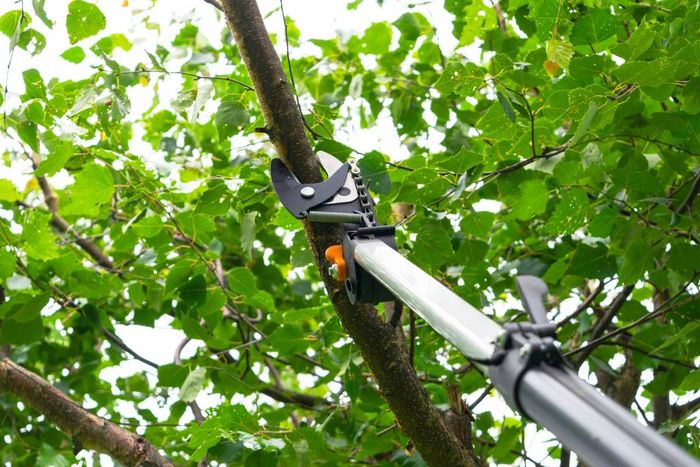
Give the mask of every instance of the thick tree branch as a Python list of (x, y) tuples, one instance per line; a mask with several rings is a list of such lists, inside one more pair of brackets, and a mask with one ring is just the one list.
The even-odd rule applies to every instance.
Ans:
[[(340, 243), (340, 231), (334, 226), (306, 223), (305, 227), (307, 236), (331, 299), (344, 327), (356, 343), (375, 378), (381, 392), (397, 419), (404, 433), (409, 436), (428, 464), (436, 466), (466, 466), (474, 465), (467, 450), (446, 426), (439, 410), (435, 407), (413, 371), (390, 325), (383, 321), (371, 305), (352, 306), (345, 293), (327, 273), (322, 253), (328, 245)], [(321, 178), (319, 167), (305, 133), (304, 123), (292, 94), (278, 56), (269, 38), (255, 0), (223, 0), (224, 13), (254, 86), (271, 140), (280, 158), (302, 183), (319, 182)]]
[(121, 464), (133, 466), (173, 466), (147, 440), (87, 411), (39, 376), (17, 365), (4, 357), (0, 362), (0, 391), (11, 393), (56, 425), (82, 447), (109, 455)]

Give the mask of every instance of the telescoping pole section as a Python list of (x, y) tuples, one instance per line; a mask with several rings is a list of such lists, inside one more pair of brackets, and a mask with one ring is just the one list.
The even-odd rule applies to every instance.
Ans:
[(514, 392), (520, 411), (555, 434), (563, 444), (574, 451), (590, 466), (609, 467), (648, 467), (657, 466), (680, 467), (696, 467), (700, 464), (674, 444), (651, 429), (642, 425), (620, 406), (602, 395), (566, 367), (543, 364), (531, 367), (522, 373), (515, 388), (503, 387), (495, 366), (484, 363), (493, 358), (504, 332), (502, 328), (383, 242), (377, 240), (353, 241), (354, 257), (358, 264), (468, 357), (481, 362), (476, 364), (491, 378), (500, 393)]

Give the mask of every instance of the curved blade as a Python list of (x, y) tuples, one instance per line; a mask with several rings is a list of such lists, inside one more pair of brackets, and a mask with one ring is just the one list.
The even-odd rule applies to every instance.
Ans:
[[(357, 199), (358, 195), (355, 184), (350, 173), (348, 173), (345, 181), (343, 187), (335, 196), (325, 203), (326, 205), (334, 204), (338, 204), (351, 202)], [(331, 155), (320, 150), (317, 154), (319, 161), (329, 178), (343, 166), (343, 163)]]

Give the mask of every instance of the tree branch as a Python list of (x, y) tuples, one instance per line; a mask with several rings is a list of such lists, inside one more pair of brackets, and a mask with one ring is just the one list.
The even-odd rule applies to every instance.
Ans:
[[(318, 267), (336, 311), (344, 327), (356, 343), (373, 374), (381, 392), (405, 433), (409, 437), (428, 464), (438, 466), (473, 466), (468, 452), (446, 426), (438, 409), (434, 406), (410, 365), (404, 352), (397, 342), (392, 327), (383, 321), (372, 306), (364, 305), (354, 306), (349, 303), (346, 293), (327, 273), (323, 253), (328, 245), (340, 243), (340, 232), (337, 226), (305, 223), (305, 230)], [(277, 54), (268, 35), (258, 7), (254, 0), (224, 0), (222, 4), (227, 22), (252, 80), (271, 140), (280, 158), (303, 184), (322, 181), (319, 167), (307, 138), (304, 125)]]
[[(114, 271), (115, 267), (113, 263), (109, 258), (98, 246), (88, 239), (76, 232), (64, 218), (58, 214), (58, 198), (48, 182), (45, 176), (38, 176), (37, 179), (44, 197), (44, 201), (52, 216), (52, 224), (63, 233), (72, 235), (79, 246), (95, 260), (97, 264), (110, 271)], [(30, 159), (35, 170), (39, 165), (38, 156), (35, 156)]]
[(672, 420), (677, 421), (681, 420), (685, 418), (690, 414), (697, 410), (700, 406), (700, 396), (695, 398), (683, 404), (679, 405), (673, 405), (671, 409), (671, 416)]
[(587, 309), (599, 294), (604, 290), (605, 282), (601, 280), (598, 286), (581, 304), (573, 313), (563, 319), (557, 324), (557, 328), (564, 326), (574, 318)]
[(676, 213), (681, 214), (687, 211), (690, 213), (693, 203), (695, 199), (700, 192), (700, 171), (696, 176), (689, 192), (684, 200), (681, 204), (676, 211)]
[[(634, 289), (634, 285), (626, 285), (613, 300), (603, 316), (598, 320), (593, 329), (589, 338), (589, 341), (594, 341), (602, 335), (625, 303), (627, 298)], [(576, 365), (577, 369), (585, 361), (595, 348), (591, 347), (582, 351), (579, 356)]]
[(0, 362), (0, 390), (11, 393), (55, 424), (82, 447), (109, 455), (121, 464), (145, 466), (173, 466), (147, 440), (85, 410), (62, 392), (37, 375), (17, 365), (4, 357)]

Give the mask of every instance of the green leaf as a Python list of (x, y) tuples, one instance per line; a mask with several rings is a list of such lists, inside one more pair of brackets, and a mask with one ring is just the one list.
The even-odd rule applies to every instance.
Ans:
[(390, 192), (391, 188), (391, 181), (386, 169), (386, 156), (377, 151), (372, 151), (365, 154), (357, 163), (362, 175), (365, 185), (375, 192), (381, 194), (386, 194)]
[(12, 181), (4, 179), (0, 179), (0, 201), (5, 201), (13, 203), (24, 198), (21, 193), (19, 193)]
[(551, 39), (546, 42), (546, 51), (548, 60), (556, 63), (564, 69), (568, 69), (573, 53), (573, 45), (567, 41), (556, 39)]
[(118, 33), (99, 39), (96, 43), (92, 48), (94, 50), (98, 50), (103, 52), (104, 54), (109, 55), (113, 52), (114, 49), (118, 47), (126, 51), (131, 51), (132, 45), (128, 38), (124, 34)]
[(24, 244), (23, 248), (28, 256), (33, 259), (46, 260), (54, 258), (58, 256), (58, 250), (56, 244), (57, 239), (50, 230), (50, 214), (41, 211), (31, 210), (26, 216), (23, 223), (23, 230), (22, 235), (24, 239)]
[(598, 106), (595, 101), (590, 101), (588, 108), (581, 121), (577, 127), (571, 140), (570, 141), (570, 145), (574, 145), (583, 138), (588, 130), (591, 126), (598, 111)]
[(450, 238), (451, 236), (445, 228), (435, 223), (429, 223), (423, 226), (417, 234), (415, 243), (412, 252), (412, 257), (417, 261), (425, 265), (438, 266), (454, 260), (454, 254)]
[(252, 260), (252, 252), (253, 246), (256, 236), (256, 218), (260, 213), (253, 211), (244, 214), (241, 225), (241, 246), (247, 258)]
[(369, 54), (382, 54), (388, 52), (391, 44), (392, 36), (392, 26), (385, 22), (373, 23), (366, 31), (361, 40), (361, 52)]
[(604, 279), (613, 275), (616, 271), (616, 267), (614, 259), (608, 255), (608, 249), (603, 246), (591, 246), (581, 243), (579, 243), (574, 252), (569, 264), (566, 274), (570, 274), (589, 279)]
[(255, 279), (255, 277), (249, 269), (242, 267), (238, 267), (231, 270), (228, 275), (228, 280), (229, 286), (234, 293), (245, 296), (252, 296), (258, 291)]
[(561, 10), (565, 10), (564, 8), (560, 8), (560, 4), (559, 0), (532, 0), (529, 4), (529, 8), (530, 12), (529, 17), (536, 23), (536, 33), (538, 38), (544, 41), (552, 37), (552, 33), (556, 24), (564, 18)]
[(700, 77), (693, 77), (686, 85), (683, 91), (682, 98), (682, 108), (684, 112), (693, 115), (700, 113)]
[(488, 238), (493, 226), (496, 215), (490, 212), (471, 212), (463, 218), (460, 224), (460, 229), (464, 234), (484, 239)]
[(627, 61), (636, 59), (645, 53), (652, 45), (656, 39), (657, 35), (654, 31), (649, 28), (645, 23), (636, 28), (625, 42), (617, 45), (611, 49), (611, 52)]
[(347, 160), (353, 152), (353, 149), (337, 141), (329, 139), (322, 139), (317, 142), (314, 148), (314, 152), (317, 153), (321, 151), (325, 152), (335, 157), (343, 162)]
[(33, 4), (34, 11), (39, 18), (48, 28), (53, 29), (53, 23), (48, 17), (46, 13), (44, 8), (45, 0), (32, 0), (32, 6)]
[(132, 225), (132, 227), (137, 234), (145, 238), (151, 238), (157, 236), (163, 229), (164, 224), (160, 217), (155, 215), (142, 218), (139, 221)]
[(106, 24), (106, 19), (104, 15), (97, 6), (82, 0), (73, 0), (68, 6), (68, 15), (66, 19), (66, 26), (69, 38), (71, 44), (74, 44), (86, 38), (94, 35), (105, 28)]
[(15, 255), (1, 248), (0, 249), (0, 282), (12, 276), (14, 272), (16, 265), (16, 259)]
[(561, 200), (556, 206), (552, 215), (547, 223), (546, 231), (552, 234), (573, 234), (577, 229), (585, 224), (587, 217), (590, 204), (585, 190), (579, 188), (575, 188), (566, 192), (561, 196)]
[(611, 72), (620, 82), (636, 84), (640, 86), (659, 86), (673, 81), (673, 72), (675, 68), (675, 64), (666, 57), (662, 57), (650, 62), (644, 61), (630, 61), (623, 64)]
[(37, 465), (49, 466), (56, 467), (69, 467), (71, 464), (65, 457), (58, 452), (51, 446), (47, 444), (42, 444), (38, 452), (37, 459)]
[(582, 45), (595, 44), (603, 41), (611, 37), (616, 34), (619, 27), (619, 19), (607, 10), (600, 9), (590, 10), (590, 11), (578, 21), (575, 23), (570, 35), (571, 42), (575, 45)]
[(516, 118), (514, 111), (509, 99), (505, 95), (499, 91), (497, 91), (497, 98), (504, 111), (506, 115), (511, 121), (515, 122)]
[(0, 343), (14, 345), (25, 345), (33, 343), (42, 339), (44, 334), (44, 328), (41, 318), (36, 318), (26, 322), (19, 322), (11, 319), (3, 320), (0, 324)]
[(285, 355), (291, 355), (297, 352), (304, 352), (310, 343), (305, 337), (303, 329), (299, 324), (292, 323), (288, 323), (277, 329), (269, 335), (265, 342), (272, 348), (280, 351)]
[(39, 319), (41, 310), (45, 307), (49, 300), (50, 296), (47, 292), (36, 296), (32, 297), (23, 304), (15, 308), (11, 314), (6, 317), (19, 323), (25, 323), (34, 320)]
[(179, 399), (188, 403), (194, 401), (203, 388), (206, 380), (206, 369), (202, 367), (197, 367), (187, 375), (179, 391)]
[[(0, 16), (0, 31), (10, 39), (16, 41), (20, 31), (29, 24), (31, 23), (31, 19), (25, 11), (23, 23), (20, 25), (21, 10), (11, 10)], [(13, 42), (11, 44), (10, 49), (14, 48)]]
[(68, 61), (76, 64), (82, 62), (86, 55), (82, 48), (79, 46), (75, 46), (68, 49), (61, 54), (61, 57)]
[(250, 116), (244, 106), (238, 101), (231, 97), (226, 97), (221, 103), (216, 114), (215, 121), (220, 140), (223, 140), (241, 132), (250, 121)]
[(455, 173), (463, 173), (480, 164), (484, 161), (484, 154), (480, 152), (474, 151), (463, 146), (455, 154), (448, 153), (436, 160), (436, 165), (447, 170), (449, 170)]
[(477, 89), (483, 86), (484, 72), (481, 68), (471, 63), (462, 64), (455, 61), (449, 61), (439, 79), (435, 82), (434, 87), (441, 94), (446, 96), (453, 92), (463, 96), (469, 96), (475, 93)]
[(29, 98), (46, 99), (46, 87), (38, 70), (33, 68), (24, 71), (22, 74), (25, 87), (25, 95), (29, 97)]
[(532, 217), (545, 212), (549, 198), (549, 191), (544, 183), (539, 180), (529, 180), (522, 184), (520, 196), (513, 206), (512, 211), (513, 216), (520, 220), (531, 220)]
[(34, 173), (37, 176), (53, 175), (63, 168), (67, 162), (74, 153), (75, 149), (71, 141), (63, 140), (58, 140), (52, 143), (45, 143), (49, 150), (47, 158), (41, 161)]
[(61, 212), (65, 215), (74, 215), (95, 216), (99, 214), (101, 206), (105, 205), (111, 202), (114, 191), (114, 180), (110, 169), (90, 161), (75, 177), (76, 181), (71, 188), (71, 196), (70, 201), (61, 208)]
[(158, 367), (157, 371), (158, 377), (158, 385), (165, 387), (175, 387), (180, 388), (189, 374), (190, 374), (187, 368), (183, 366), (175, 364), (166, 364)]

